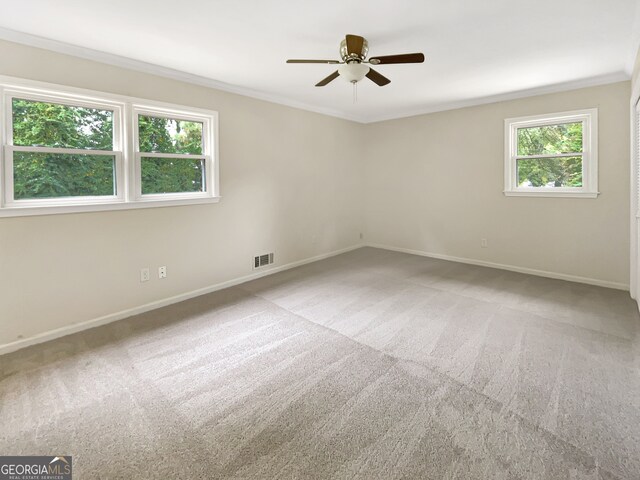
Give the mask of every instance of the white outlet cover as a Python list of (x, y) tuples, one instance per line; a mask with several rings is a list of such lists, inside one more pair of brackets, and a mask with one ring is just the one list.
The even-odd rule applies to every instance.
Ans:
[(142, 268), (140, 272), (140, 280), (141, 282), (145, 282), (150, 280), (150, 272), (149, 268)]

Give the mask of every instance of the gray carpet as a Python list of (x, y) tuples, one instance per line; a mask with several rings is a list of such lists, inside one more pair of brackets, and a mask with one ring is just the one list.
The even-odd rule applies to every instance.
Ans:
[(640, 323), (635, 305), (625, 292), (366, 248), (0, 357), (0, 454), (72, 454), (76, 479), (226, 478), (449, 479), (640, 479)]

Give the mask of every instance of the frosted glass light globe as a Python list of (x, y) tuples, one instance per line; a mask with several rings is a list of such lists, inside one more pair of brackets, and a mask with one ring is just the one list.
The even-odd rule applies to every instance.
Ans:
[(340, 77), (351, 83), (355, 83), (363, 79), (370, 70), (370, 66), (360, 63), (351, 63), (349, 64), (343, 64), (339, 66), (338, 70)]

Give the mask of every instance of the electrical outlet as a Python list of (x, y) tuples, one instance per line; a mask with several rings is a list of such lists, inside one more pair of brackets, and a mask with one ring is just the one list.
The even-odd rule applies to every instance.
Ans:
[(148, 267), (146, 268), (142, 268), (140, 271), (140, 281), (142, 282), (146, 282), (150, 280), (150, 271)]
[(162, 266), (158, 268), (158, 278), (162, 279), (167, 277), (167, 271), (166, 266)]
[(481, 240), (481, 244), (479, 245), (483, 248), (487, 248), (488, 247), (488, 243), (486, 238), (482, 238)]

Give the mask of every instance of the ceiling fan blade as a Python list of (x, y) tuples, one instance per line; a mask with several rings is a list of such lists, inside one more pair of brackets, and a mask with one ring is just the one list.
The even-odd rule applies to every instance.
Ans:
[(339, 72), (335, 71), (330, 75), (319, 82), (314, 86), (319, 87), (321, 87), (326, 85), (335, 79), (339, 76)]
[(360, 36), (350, 34), (346, 34), (346, 42), (347, 50), (348, 54), (353, 54), (362, 55), (362, 52), (364, 44), (364, 38)]
[(420, 53), (411, 53), (409, 54), (405, 54), (373, 57), (369, 59), (370, 64), (376, 65), (385, 64), (392, 64), (415, 63), (423, 63), (425, 59), (424, 54)]
[(384, 86), (390, 83), (391, 81), (387, 78), (376, 71), (372, 69), (370, 69), (366, 76), (368, 78), (378, 85), (379, 86)]
[(337, 60), (321, 60), (299, 59), (289, 59), (285, 62), (287, 63), (296, 64), (310, 64), (308, 63), (315, 64), (338, 64), (341, 62)]

